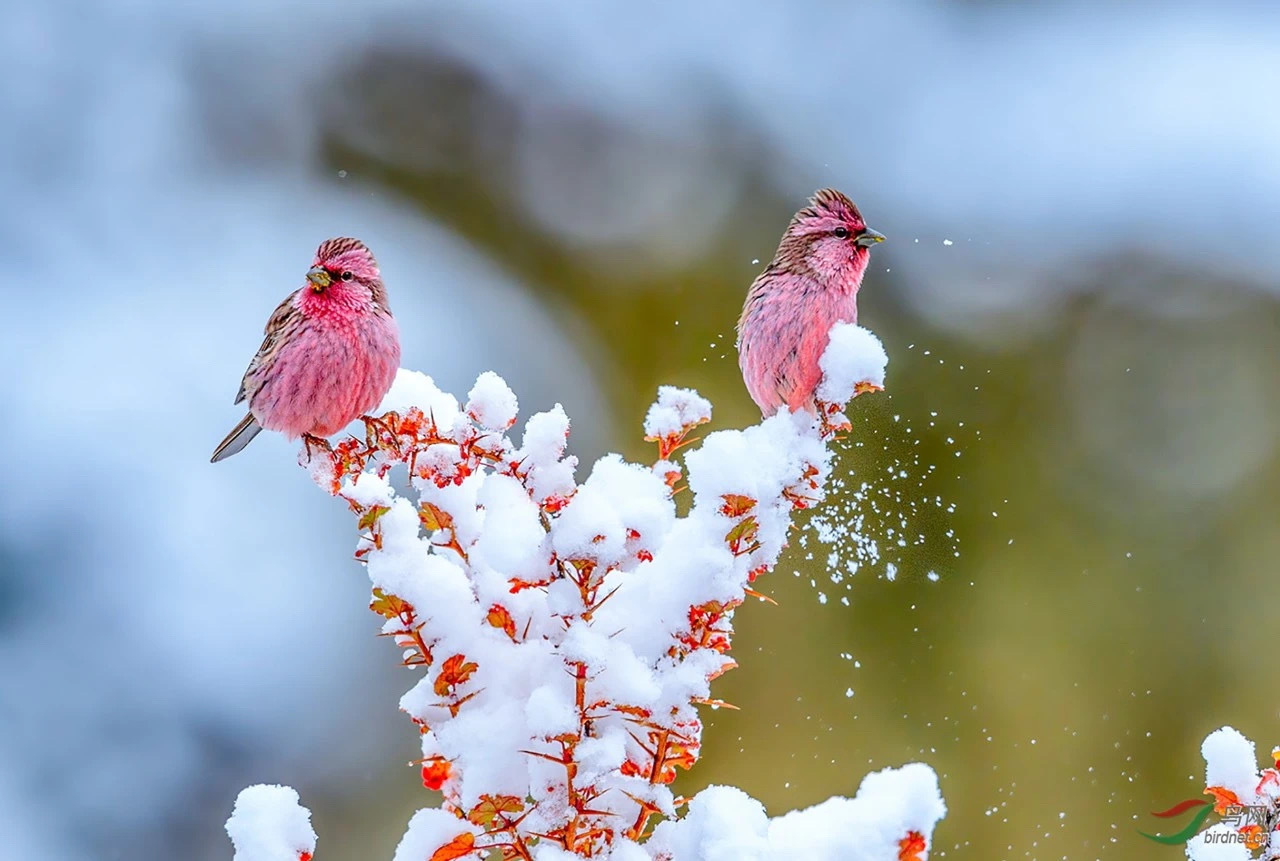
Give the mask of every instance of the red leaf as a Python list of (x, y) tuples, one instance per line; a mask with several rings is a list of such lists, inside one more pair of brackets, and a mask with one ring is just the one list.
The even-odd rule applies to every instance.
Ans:
[(411, 616), (413, 612), (412, 606), (395, 595), (385, 593), (382, 589), (376, 587), (373, 591), (373, 599), (370, 604), (370, 609), (374, 612), (387, 618), (394, 618)]
[(458, 835), (449, 842), (435, 851), (430, 857), (429, 861), (453, 861), (474, 852), (475, 836), (469, 832), (465, 832)]
[(549, 514), (555, 514), (564, 507), (569, 501), (567, 497), (559, 495), (554, 495), (549, 497), (543, 502), (541, 506), (544, 511)]
[(476, 663), (467, 661), (463, 654), (455, 654), (444, 661), (439, 675), (434, 685), (435, 692), (442, 697), (448, 694), (454, 687), (468, 680), (478, 667)]
[(921, 832), (911, 831), (898, 843), (898, 861), (921, 861), (921, 854), (926, 850), (926, 842)]
[(512, 584), (509, 590), (510, 594), (517, 594), (522, 591), (532, 588), (543, 587), (549, 585), (552, 581), (551, 579), (536, 581), (527, 581), (517, 578), (513, 578), (508, 581)]
[(1219, 814), (1223, 814), (1228, 806), (1241, 806), (1241, 802), (1237, 795), (1233, 791), (1220, 786), (1206, 787), (1204, 794), (1214, 796), (1214, 811)]
[(625, 760), (620, 769), (620, 773), (626, 776), (643, 776), (646, 772), (641, 766), (631, 760)]
[(425, 763), (422, 768), (422, 779), (425, 788), (436, 791), (440, 791), (451, 772), (451, 766), (447, 760), (436, 758)]
[(419, 510), (419, 519), (425, 529), (432, 531), (451, 528), (453, 524), (453, 519), (451, 515), (437, 506), (429, 502), (423, 502)]
[(751, 511), (756, 505), (756, 500), (748, 496), (737, 494), (725, 494), (721, 497), (726, 501), (721, 508), (721, 512), (727, 516), (736, 518), (744, 515)]
[(708, 682), (731, 670), (738, 666), (737, 662), (728, 657), (721, 666), (721, 667), (710, 672), (707, 677)]
[(495, 817), (511, 813), (519, 813), (524, 809), (524, 804), (518, 797), (505, 795), (494, 796), (485, 794), (480, 796), (480, 801), (467, 815), (468, 820), (475, 824), (487, 827), (491, 825)]
[(494, 604), (487, 613), (487, 620), (491, 626), (502, 629), (514, 642), (515, 639), (515, 623), (509, 612), (505, 608), (498, 604)]

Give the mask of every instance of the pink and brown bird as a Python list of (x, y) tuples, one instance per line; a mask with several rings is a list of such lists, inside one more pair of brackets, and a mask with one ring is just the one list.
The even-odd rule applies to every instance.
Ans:
[(387, 296), (375, 258), (361, 240), (337, 237), (320, 244), (302, 287), (285, 298), (267, 320), (264, 340), (244, 374), (235, 403), (248, 400), (248, 413), (216, 448), (210, 462), (218, 462), (242, 450), (262, 429), (283, 432), (290, 440), (302, 436), (311, 444), (338, 432), (349, 423), (377, 406), (390, 387), (400, 363), (399, 331), (388, 305)]
[(867, 227), (855, 203), (835, 189), (821, 189), (793, 217), (769, 266), (752, 282), (737, 328), (740, 366), (750, 395), (765, 416), (772, 416), (781, 406), (816, 413), (814, 394), (823, 376), (818, 363), (827, 345), (830, 328), (838, 322), (857, 323), (857, 294), (869, 262), (870, 247), (885, 240), (883, 235)]

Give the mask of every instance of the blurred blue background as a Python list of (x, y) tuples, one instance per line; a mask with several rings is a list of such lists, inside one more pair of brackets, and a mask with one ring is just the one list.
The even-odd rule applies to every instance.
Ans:
[(688, 795), (710, 782), (734, 782), (779, 813), (853, 790), (865, 771), (919, 757), (937, 768), (952, 812), (936, 832), (935, 858), (1179, 858), (1135, 835), (1157, 810), (1200, 791), (1199, 740), (1229, 722), (1267, 748), (1280, 740), (1268, 671), (1279, 533), (1280, 244), (1272, 236), (1280, 209), (1280, 7), (1273, 3), (941, 2), (646, 3), (423, 2), (4, 2), (3, 7), (0, 156), (5, 313), (0, 320), (0, 394), (8, 476), (0, 510), (0, 825), (8, 858), (229, 858), (222, 826), (238, 788), (255, 781), (292, 783), (315, 812), (323, 858), (389, 858), (412, 809), (437, 801), (402, 764), (416, 755), (415, 732), (394, 703), (412, 681), (375, 630), (349, 518), (296, 468), (292, 448), (271, 434), (215, 469), (208, 453), (240, 414), (230, 401), (268, 313), (298, 283), (320, 239), (357, 234), (377, 253), (404, 336), (404, 361), (461, 395), (484, 368), (506, 376), (527, 414), (561, 401), (574, 419), (573, 449), (585, 460), (611, 450), (646, 458), (638, 423), (659, 382), (695, 386), (714, 399), (721, 428), (756, 420), (737, 371), (732, 330), (745, 290), (794, 210), (820, 185), (842, 188), (891, 241), (877, 251), (862, 294), (861, 320), (881, 334), (891, 357), (888, 395), (859, 400), (826, 524), (861, 514), (869, 542), (823, 546), (811, 524), (764, 587), (782, 604), (739, 613), (738, 669), (716, 691), (744, 710), (709, 714), (704, 761), (675, 787)]

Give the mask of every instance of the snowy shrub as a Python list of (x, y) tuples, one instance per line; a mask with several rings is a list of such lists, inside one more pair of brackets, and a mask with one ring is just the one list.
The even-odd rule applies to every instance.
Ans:
[(1201, 748), (1206, 765), (1206, 795), (1211, 796), (1214, 811), (1223, 819), (1187, 842), (1186, 855), (1192, 861), (1239, 861), (1280, 858), (1280, 753), (1280, 748), (1271, 750), (1272, 766), (1259, 770), (1254, 743), (1232, 727), (1224, 727), (1208, 735)]
[[(657, 444), (657, 461), (649, 467), (606, 455), (579, 484), (576, 458), (566, 453), (570, 421), (560, 407), (530, 417), (516, 443), (517, 398), (496, 374), (483, 373), (462, 405), (419, 372), (401, 371), (362, 441), (352, 437), (309, 464), (315, 480), (350, 507), (361, 533), (356, 553), (372, 580), (372, 609), (419, 679), (399, 702), (421, 733), (423, 784), (444, 794), (443, 806), (413, 816), (394, 861), (495, 857), (542, 861), (580, 857), (642, 861), (712, 861), (716, 859), (924, 859), (944, 807), (934, 772), (920, 763), (867, 775), (857, 794), (769, 820), (761, 804), (735, 788), (712, 787), (687, 800), (670, 790), (678, 771), (695, 765), (703, 742), (698, 707), (725, 705), (711, 697), (711, 681), (737, 665), (730, 657), (734, 613), (780, 557), (794, 512), (820, 503), (832, 460), (827, 444), (838, 429), (849, 429), (838, 404), (819, 404), (821, 421), (784, 412), (746, 429), (713, 432), (687, 452), (693, 430), (711, 420), (711, 404), (692, 391), (664, 386), (644, 421), (645, 438)], [(314, 851), (292, 798), (271, 800), (280, 815), (242, 814), (244, 794), (228, 827), (240, 852), (254, 861), (294, 861)], [(886, 359), (879, 341), (867, 331), (844, 325), (833, 332), (822, 393), (846, 398), (882, 387)], [(397, 492), (388, 478), (403, 465), (411, 493)], [(245, 834), (255, 822), (269, 834)], [(681, 517), (676, 500), (691, 496)]]

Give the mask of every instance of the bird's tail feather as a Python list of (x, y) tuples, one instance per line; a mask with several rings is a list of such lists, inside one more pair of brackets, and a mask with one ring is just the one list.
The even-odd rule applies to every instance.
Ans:
[(229, 457), (241, 451), (262, 429), (252, 414), (247, 414), (232, 430), (216, 448), (211, 459), (211, 463), (216, 463)]

